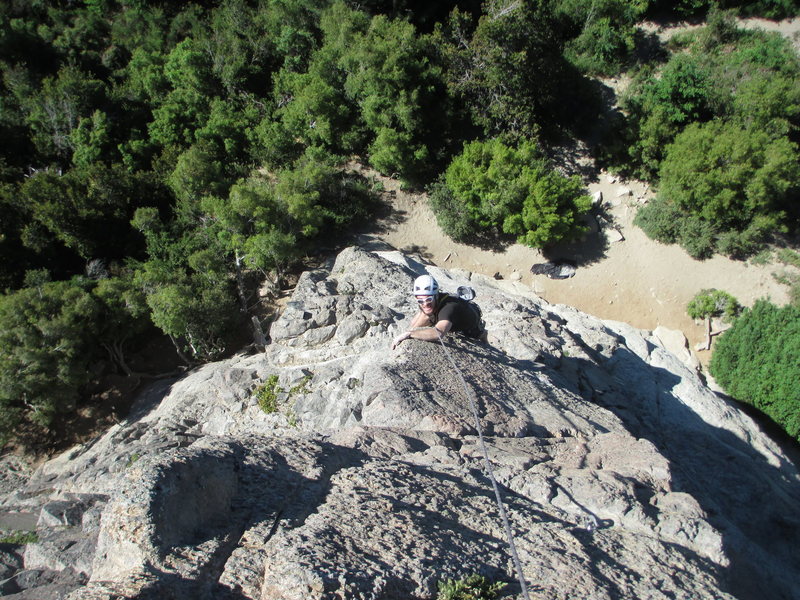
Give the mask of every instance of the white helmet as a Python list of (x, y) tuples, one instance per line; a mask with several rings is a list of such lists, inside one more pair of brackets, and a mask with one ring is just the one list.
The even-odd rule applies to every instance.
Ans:
[(413, 295), (418, 296), (434, 296), (438, 294), (439, 290), (439, 286), (436, 280), (431, 275), (421, 275), (414, 281), (413, 290)]

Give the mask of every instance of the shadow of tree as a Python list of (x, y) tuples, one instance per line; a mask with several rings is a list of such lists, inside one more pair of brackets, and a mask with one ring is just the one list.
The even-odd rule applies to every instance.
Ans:
[[(588, 266), (599, 262), (606, 258), (610, 244), (607, 237), (598, 226), (581, 240), (563, 242), (546, 247), (542, 252), (546, 260), (553, 262), (572, 262), (578, 267)], [(588, 215), (597, 225), (597, 212), (593, 212)]]

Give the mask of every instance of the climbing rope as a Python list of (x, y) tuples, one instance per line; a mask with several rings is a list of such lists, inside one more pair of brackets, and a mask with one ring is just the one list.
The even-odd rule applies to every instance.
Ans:
[(505, 531), (509, 548), (521, 588), (522, 595), (525, 600), (530, 600), (526, 584), (514, 541), (511, 528), (489, 457), (481, 427), (474, 393), (467, 384), (461, 371), (458, 367), (443, 340), (443, 335), (434, 327), (438, 334), (438, 339), (444, 351), (454, 370), (460, 379), (466, 396), (469, 401), (475, 422), (475, 426), (477, 431), (487, 473), (493, 488)]

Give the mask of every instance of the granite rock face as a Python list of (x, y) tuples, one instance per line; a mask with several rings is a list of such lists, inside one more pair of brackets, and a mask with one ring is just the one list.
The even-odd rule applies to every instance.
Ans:
[[(1, 501), (4, 512), (38, 513), (39, 542), (27, 546), (23, 562), (5, 561), (17, 574), (39, 572), (73, 577), (59, 595), (75, 600), (124, 598), (435, 599), (438, 582), (476, 572), (507, 583), (505, 597), (522, 597), (484, 458), (484, 447), (499, 487), (531, 598), (688, 598), (798, 598), (800, 480), (796, 467), (747, 415), (708, 389), (693, 369), (663, 347), (661, 338), (621, 323), (601, 321), (565, 306), (547, 305), (522, 285), (433, 268), (395, 252), (376, 253), (350, 247), (325, 268), (303, 274), (289, 304), (272, 326), (266, 352), (202, 366), (178, 380), (161, 382), (146, 390), (130, 417), (98, 439), (52, 460)], [(411, 320), (410, 281), (427, 269), (448, 292), (466, 284), (474, 288), (490, 333), (488, 344), (449, 335), (442, 345), (411, 340), (390, 351), (390, 342)], [(266, 414), (257, 397), (272, 397), (277, 409)]]

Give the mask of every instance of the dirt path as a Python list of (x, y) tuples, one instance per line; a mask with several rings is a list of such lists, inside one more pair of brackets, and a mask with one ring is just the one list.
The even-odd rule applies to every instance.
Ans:
[[(604, 211), (624, 240), (611, 242), (608, 237), (619, 237), (608, 226), (588, 235), (584, 241), (558, 250), (560, 257), (578, 259), (579, 264), (575, 277), (565, 280), (554, 280), (530, 273), (531, 265), (546, 260), (539, 251), (519, 245), (513, 245), (498, 253), (452, 242), (440, 229), (424, 195), (406, 193), (400, 189), (398, 182), (369, 173), (382, 181), (386, 192), (383, 196), (392, 208), (391, 215), (382, 221), (377, 237), (396, 248), (421, 255), (438, 266), (445, 268), (459, 268), (490, 276), (497, 274), (507, 279), (519, 279), (548, 302), (567, 304), (601, 318), (627, 322), (639, 328), (651, 330), (659, 326), (682, 331), (693, 347), (706, 338), (703, 323), (696, 323), (686, 315), (686, 305), (696, 293), (705, 288), (716, 288), (729, 292), (748, 307), (758, 298), (768, 298), (778, 305), (788, 302), (788, 289), (776, 281), (772, 273), (780, 268), (773, 265), (760, 266), (719, 257), (697, 262), (678, 246), (667, 246), (649, 239), (632, 221), (638, 206), (651, 195), (645, 184), (638, 182), (618, 182), (601, 173), (598, 181), (587, 186), (591, 194), (600, 191), (608, 208)], [(697, 356), (706, 365), (711, 353), (701, 351)], [(630, 189), (630, 195), (618, 196), (622, 188)]]

